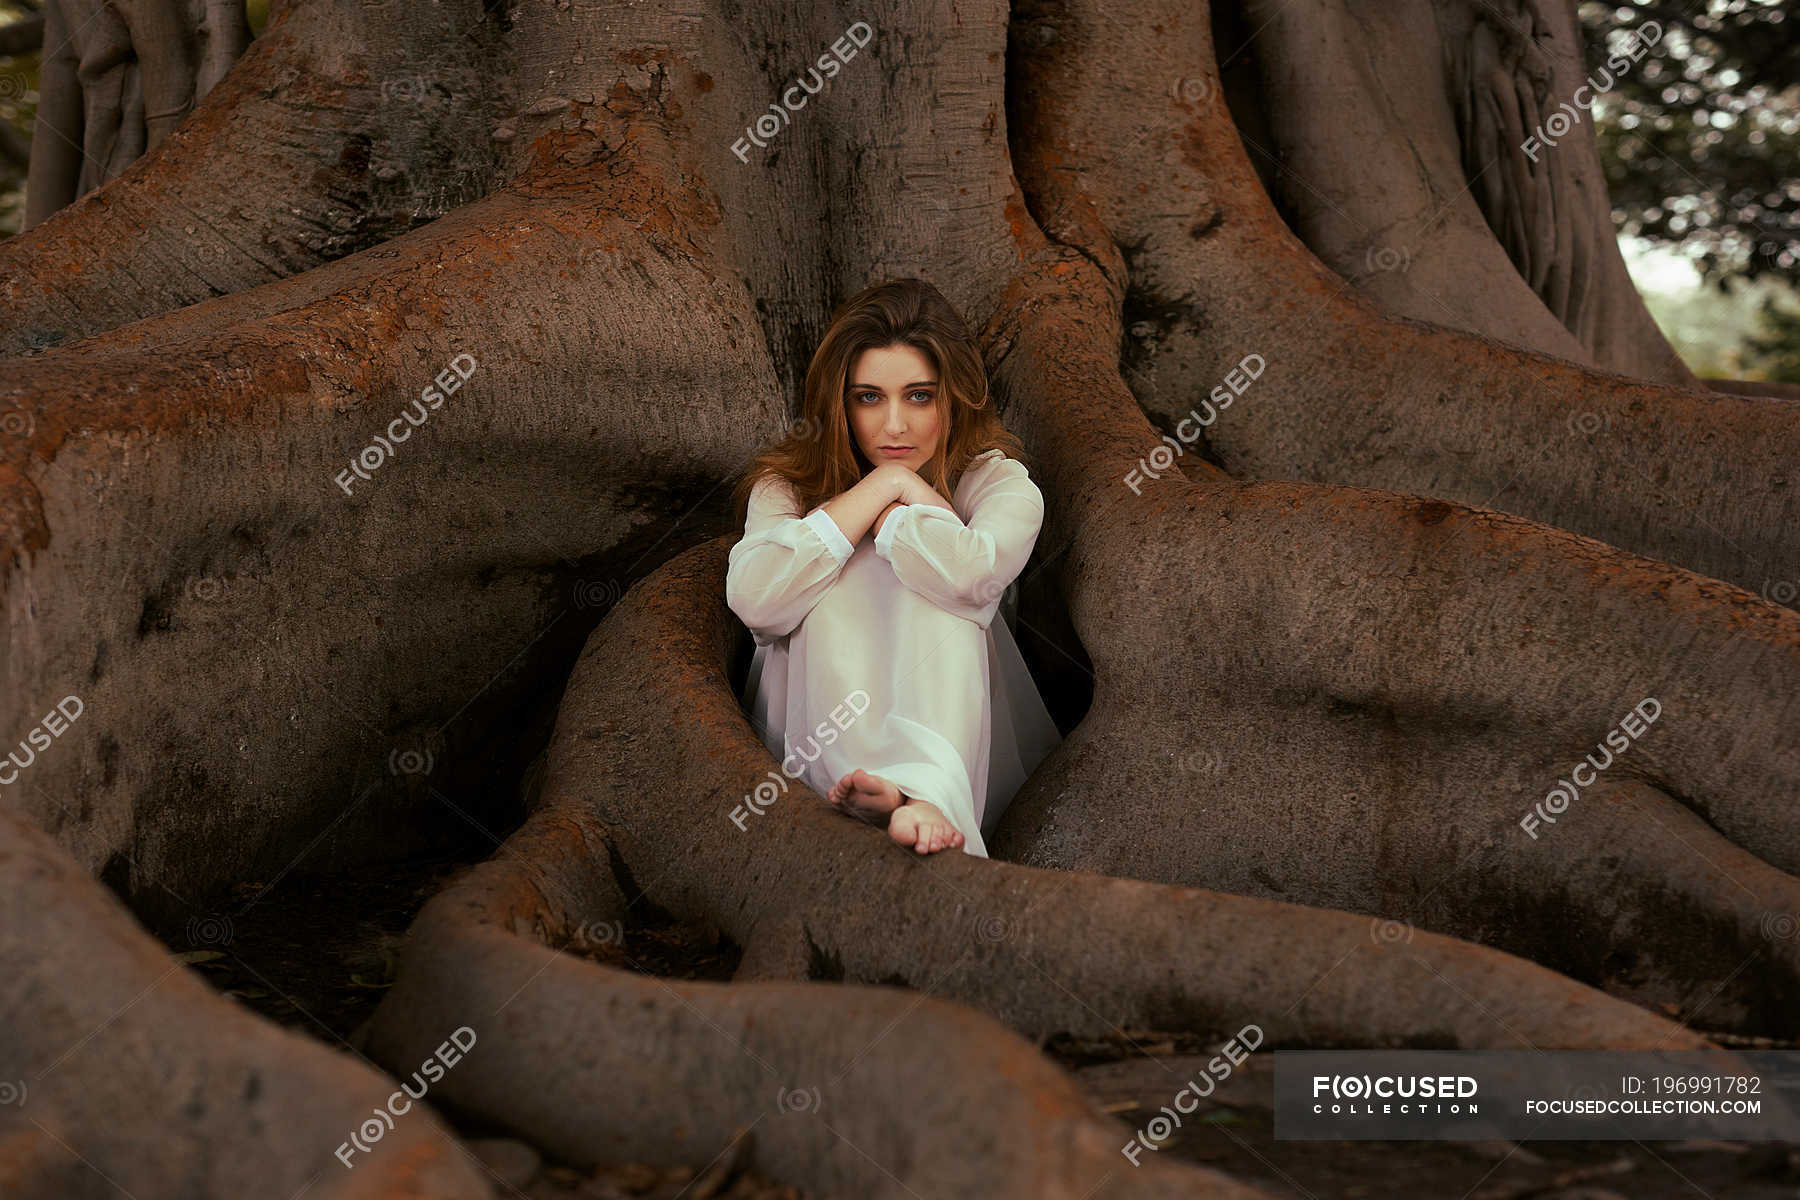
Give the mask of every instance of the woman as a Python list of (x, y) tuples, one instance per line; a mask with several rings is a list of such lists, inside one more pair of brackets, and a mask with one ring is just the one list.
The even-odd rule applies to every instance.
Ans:
[(794, 432), (758, 457), (737, 486), (745, 534), (730, 552), (726, 602), (753, 634), (756, 647), (743, 700), (772, 752), (841, 811), (887, 828), (893, 840), (921, 854), (956, 848), (980, 857), (1005, 805), (1060, 737), (997, 609), (1033, 549), (1043, 521), (1043, 499), (1020, 459), (1020, 445), (994, 414), (979, 352), (954, 308), (928, 283), (906, 278), (877, 285), (848, 300), (835, 315), (807, 371), (802, 419)]

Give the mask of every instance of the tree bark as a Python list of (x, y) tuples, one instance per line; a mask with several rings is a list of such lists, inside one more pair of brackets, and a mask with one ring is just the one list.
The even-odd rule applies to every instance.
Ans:
[(369, 1062), (357, 1063), (307, 1037), (278, 1029), (220, 995), (146, 932), (50, 838), (9, 810), (0, 807), (0, 960), (8, 964), (0, 990), (0, 1052), (6, 1062), (9, 1103), (0, 1107), (0, 1187), (8, 1197), (194, 1196), (313, 1195), (355, 1200), (415, 1195), (474, 1200), (490, 1196), (488, 1186), (444, 1125), (428, 1111), (413, 1114), (382, 1134), (382, 1155), (370, 1154), (363, 1170), (345, 1172), (331, 1155), (388, 1096), (396, 1085)]
[[(1039, 100), (1021, 108), (1015, 160), (1028, 195), (1041, 196), (1060, 183), (1070, 198), (1042, 208), (1051, 235), (1086, 247), (1102, 241), (1121, 247), (1127, 291), (1121, 365), (1126, 380), (1183, 465), (1202, 457), (1237, 477), (1356, 484), (1503, 510), (1720, 579), (1791, 605), (1800, 511), (1789, 464), (1800, 456), (1792, 404), (1772, 399), (1657, 387), (1432, 325), (1383, 317), (1286, 230), (1256, 179), (1224, 103), (1205, 15), (1171, 4), (1097, 13), (1076, 5), (1019, 10), (1025, 44), (1043, 49), (1018, 61), (1024, 91)], [(1245, 393), (1226, 390), (1251, 354), (1264, 359), (1264, 372)], [(1133, 73), (1168, 82), (1156, 94)]]
[[(1386, 313), (1287, 228), (1256, 177), (1225, 101), (1205, 5), (1028, 1), (960, 7), (951, 21), (904, 8), (818, 24), (781, 8), (694, 12), (525, 0), (504, 23), (467, 6), (442, 28), (324, 1), (291, 9), (156, 151), (1, 253), (18, 357), (0, 384), (0, 595), (7, 617), (3, 726), (28, 731), (70, 695), (81, 713), (7, 788), (0, 861), (36, 880), (51, 837), (68, 860), (4, 917), (11, 1007), (53, 991), (68, 948), (35, 917), (69, 897), (132, 956), (94, 967), (126, 993), (171, 964), (97, 907), (96, 876), (157, 929), (197, 918), (227, 884), (372, 864), (438, 844), (458, 822), (519, 831), (419, 915), (400, 981), (357, 1043), (388, 1072), (405, 1073), (454, 1017), (494, 1051), (448, 1073), (438, 1098), (584, 1163), (632, 1148), (699, 1165), (753, 1125), (758, 1166), (823, 1191), (1086, 1195), (1124, 1139), (1016, 1035), (1264, 1027), (1273, 1045), (1705, 1047), (1708, 1030), (1790, 1035), (1798, 960), (1768, 918), (1796, 910), (1799, 665), (1793, 403), (1629, 378), (1553, 347)], [(895, 274), (931, 279), (979, 331), (1000, 406), (1048, 503), (1019, 618), (1072, 729), (1012, 804), (989, 859), (914, 856), (797, 786), (741, 830), (730, 813), (777, 769), (735, 701), (747, 642), (723, 605), (727, 485), (779, 429), (835, 302)], [(210, 243), (165, 206), (230, 213), (241, 122), (272, 154), (269, 210), (318, 224), (324, 198), (351, 186), (352, 232), (199, 286), (165, 281)], [(504, 147), (483, 196), (442, 194), (403, 221), (320, 165), (396, 117), (374, 106), (404, 44), (451, 95), (389, 144), (407, 181), (442, 180), (445, 155)], [(745, 949), (734, 984), (670, 983), (556, 954), (581, 927), (619, 928), (639, 901), (718, 930)], [(1646, 696), (1661, 713), (1595, 787), (1533, 839), (1520, 818)], [(1125, 1195), (1252, 1195), (1211, 1173), (1158, 1166), (1115, 1179)], [(326, 1102), (282, 1091), (268, 1116), (312, 1131), (367, 1106), (349, 1074)], [(247, 1052), (208, 1049), (201, 1002), (158, 1028), (221, 1079)], [(972, 1065), (951, 1075), (876, 1036), (898, 1016)], [(453, 1170), (425, 1120), (380, 1171)], [(968, 1145), (947, 1156), (931, 1116), (954, 1099), (977, 1111)], [(106, 1093), (68, 1099), (73, 1144), (105, 1138)], [(15, 1061), (53, 1062), (63, 1030), (9, 1025)], [(839, 70), (805, 105), (768, 111), (836, 43)], [(543, 802), (525, 814), (509, 784), (549, 740)], [(126, 240), (142, 224), (162, 249), (76, 256), (79, 237)], [(757, 1115), (838, 1070), (819, 1113)], [(1264, 366), (1205, 422), (1195, 414), (1251, 355)], [(640, 1083), (642, 1114), (598, 1103), (603, 1082)], [(151, 1195), (182, 1164), (118, 1165)], [(203, 1125), (195, 1139), (244, 1155), (249, 1133)], [(1558, 311), (1629, 315), (1628, 295)], [(253, 237), (287, 237), (274, 215), (244, 218)], [(913, 1105), (898, 1121), (865, 1100), (874, 1093)], [(1622, 286), (1590, 265), (1584, 296)], [(573, 1043), (583, 1070), (546, 1074)], [(106, 280), (145, 274), (114, 303)]]
[[(107, 1), (93, 0), (92, 22), (79, 40), (59, 29), (63, 0), (48, 9), (53, 52), (45, 57), (26, 222), (33, 235), (0, 244), (0, 298), (9, 313), (0, 337), (0, 355), (26, 354), (303, 272), (381, 242), (481, 197), (502, 167), (509, 137), (505, 40), (477, 0), (420, 8), (320, 2), (278, 12), (221, 86), (210, 87), (229, 39), (199, 35), (204, 25), (172, 27), (164, 14), (158, 35), (200, 55), (192, 64), (196, 110), (163, 142), (164, 122), (153, 122), (147, 155), (139, 122), (117, 135), (129, 142), (108, 152), (95, 145), (95, 37), (111, 37), (106, 86), (123, 90), (134, 34)], [(177, 106), (183, 67), (152, 115)], [(147, 0), (145, 11), (165, 12), (162, 0)]]
[(1416, 0), (1372, 6), (1337, 0), (1244, 0), (1242, 21), (1229, 25), (1234, 40), (1248, 29), (1274, 146), (1258, 149), (1301, 238), (1328, 264), (1389, 313), (1473, 332), (1621, 374), (1690, 388), (1697, 382), (1655, 325), (1629, 279), (1615, 236), (1591, 119), (1562, 140), (1530, 150), (1526, 139), (1567, 100), (1592, 93), (1573, 4), (1563, 0)]

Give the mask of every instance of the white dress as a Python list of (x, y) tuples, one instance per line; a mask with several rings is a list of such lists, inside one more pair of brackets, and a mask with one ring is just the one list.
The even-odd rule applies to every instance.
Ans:
[(954, 489), (955, 511), (933, 504), (907, 504), (894, 509), (878, 535), (853, 547), (832, 518), (820, 508), (801, 518), (794, 488), (778, 476), (761, 479), (749, 497), (744, 536), (729, 552), (727, 604), (751, 631), (756, 647), (742, 700), (764, 741), (785, 772), (825, 795), (840, 777), (858, 767), (891, 780), (905, 793), (934, 803), (964, 836), (964, 852), (986, 858), (985, 839), (1022, 783), (1060, 738), (1004, 620), (994, 620), (1005, 592), (1026, 563), (1042, 527), (1043, 499), (1023, 464), (993, 449), (970, 462)]

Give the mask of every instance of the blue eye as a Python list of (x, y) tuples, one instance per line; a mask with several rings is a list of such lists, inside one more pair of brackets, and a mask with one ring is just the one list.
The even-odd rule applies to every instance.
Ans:
[[(865, 391), (853, 395), (852, 402), (858, 404), (879, 403), (883, 398), (879, 392)], [(925, 404), (933, 404), (933, 392), (921, 389), (908, 393), (908, 398), (923, 397), (920, 403)]]

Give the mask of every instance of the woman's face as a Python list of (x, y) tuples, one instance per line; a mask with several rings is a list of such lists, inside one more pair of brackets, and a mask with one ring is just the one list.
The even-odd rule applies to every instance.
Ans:
[(915, 348), (903, 344), (864, 350), (851, 366), (845, 402), (850, 430), (858, 446), (872, 465), (898, 461), (917, 471), (930, 461), (938, 445), (940, 421), (937, 404), (938, 376), (930, 361)]

